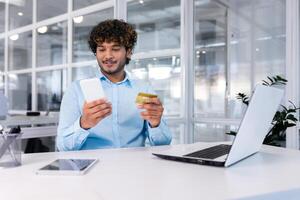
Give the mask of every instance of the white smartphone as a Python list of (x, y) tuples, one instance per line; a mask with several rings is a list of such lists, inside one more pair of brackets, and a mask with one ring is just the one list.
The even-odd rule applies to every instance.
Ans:
[(45, 175), (82, 175), (86, 173), (98, 160), (99, 159), (58, 159), (36, 171), (36, 174)]
[(80, 81), (81, 90), (82, 90), (84, 97), (87, 102), (90, 102), (95, 100), (100, 99), (105, 97), (105, 94), (100, 81), (99, 78), (93, 78), (89, 79), (85, 79)]

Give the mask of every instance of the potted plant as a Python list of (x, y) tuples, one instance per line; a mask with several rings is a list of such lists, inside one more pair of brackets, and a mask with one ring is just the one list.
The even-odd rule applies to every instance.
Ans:
[[(272, 127), (269, 131), (265, 138), (263, 143), (266, 144), (276, 146), (282, 146), (282, 143), (285, 141), (286, 137), (286, 132), (287, 128), (291, 127), (296, 126), (298, 120), (294, 115), (299, 109), (300, 108), (295, 106), (294, 102), (289, 101), (290, 105), (287, 107), (283, 105), (281, 105), (279, 110), (276, 113), (272, 121)], [(287, 81), (287, 80), (278, 75), (271, 77), (267, 77), (267, 80), (262, 80), (262, 84), (268, 86), (282, 85), (286, 85)], [(238, 93), (237, 95), (237, 99), (241, 100), (244, 105), (248, 106), (249, 102), (249, 98), (246, 94), (242, 93)], [(225, 134), (236, 136), (235, 135), (238, 133), (234, 131), (231, 131)]]

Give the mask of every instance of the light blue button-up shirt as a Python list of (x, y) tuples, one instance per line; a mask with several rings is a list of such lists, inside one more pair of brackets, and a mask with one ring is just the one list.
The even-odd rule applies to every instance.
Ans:
[(125, 78), (122, 82), (114, 83), (106, 78), (103, 74), (99, 73), (99, 78), (107, 98), (112, 104), (112, 114), (102, 120), (95, 126), (87, 130), (80, 127), (80, 119), (84, 102), (84, 98), (78, 81), (73, 82), (66, 92), (61, 103), (57, 140), (57, 146), (60, 151), (107, 148), (134, 147), (144, 146), (146, 138), (148, 138), (150, 145), (166, 145), (171, 143), (172, 136), (164, 120), (162, 118), (160, 125), (155, 128), (151, 128), (145, 120), (141, 118), (140, 114), (141, 110), (136, 107), (135, 98), (139, 92), (154, 93), (150, 86), (139, 80), (130, 78), (127, 72)]

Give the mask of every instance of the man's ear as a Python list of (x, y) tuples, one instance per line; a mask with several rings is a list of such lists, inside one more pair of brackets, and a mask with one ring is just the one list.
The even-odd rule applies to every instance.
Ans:
[(126, 53), (126, 57), (130, 59), (131, 59), (132, 54), (132, 50), (130, 49), (128, 49)]

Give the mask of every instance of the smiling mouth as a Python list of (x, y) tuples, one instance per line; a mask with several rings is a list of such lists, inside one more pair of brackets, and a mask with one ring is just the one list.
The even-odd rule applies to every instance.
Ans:
[(104, 61), (103, 64), (108, 65), (112, 65), (118, 63), (116, 61), (108, 60), (106, 61)]

